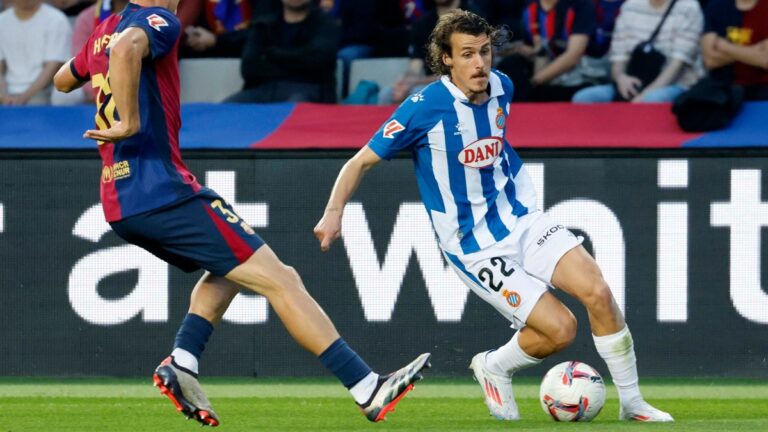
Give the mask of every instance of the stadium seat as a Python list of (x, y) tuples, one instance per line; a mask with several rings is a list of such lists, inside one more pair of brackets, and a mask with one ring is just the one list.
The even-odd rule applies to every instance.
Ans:
[(393, 84), (406, 72), (410, 58), (404, 57), (393, 57), (391, 58), (381, 58), (359, 59), (354, 60), (351, 64), (349, 86), (348, 90), (350, 94), (361, 80), (368, 80), (376, 82), (380, 88), (384, 88)]
[(204, 58), (202, 59), (184, 59), (179, 62), (181, 87), (181, 102), (208, 102), (217, 103), (242, 89), (244, 81), (241, 76), (240, 67), (241, 59), (217, 58)]

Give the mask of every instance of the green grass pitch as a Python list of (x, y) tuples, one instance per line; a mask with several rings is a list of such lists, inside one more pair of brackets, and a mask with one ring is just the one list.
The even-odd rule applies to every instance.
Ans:
[[(538, 403), (538, 379), (522, 378), (515, 380), (515, 391), (523, 420), (512, 423), (498, 421), (490, 417), (482, 401), (479, 387), (470, 379), (429, 378), (415, 387), (384, 423), (373, 424), (364, 419), (345, 390), (331, 379), (203, 379), (203, 384), (222, 421), (219, 431), (477, 431), (504, 430), (527, 431), (626, 431), (768, 431), (768, 384), (763, 380), (723, 380), (647, 379), (642, 382), (643, 393), (649, 401), (674, 415), (676, 422), (672, 424), (642, 424), (617, 421), (618, 405), (615, 389), (608, 385), (608, 399), (602, 413), (592, 423), (556, 423), (545, 416)], [(77, 432), (198, 431), (201, 427), (193, 421), (186, 421), (147, 379), (72, 379), (2, 378), (0, 382), (0, 432)]]

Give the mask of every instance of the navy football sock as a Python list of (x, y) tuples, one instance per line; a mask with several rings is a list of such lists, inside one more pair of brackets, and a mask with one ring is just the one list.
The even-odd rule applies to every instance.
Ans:
[(319, 357), (321, 363), (335, 375), (342, 383), (348, 389), (352, 387), (373, 371), (371, 369), (355, 351), (350, 348), (342, 338), (339, 338), (328, 347)]
[(199, 359), (213, 330), (213, 325), (206, 319), (196, 314), (188, 313), (184, 319), (178, 331), (176, 336), (174, 348), (180, 348), (190, 353)]

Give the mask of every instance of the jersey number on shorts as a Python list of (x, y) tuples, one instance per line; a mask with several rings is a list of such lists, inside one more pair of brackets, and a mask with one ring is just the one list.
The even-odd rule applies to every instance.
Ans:
[[(105, 130), (110, 128), (115, 122), (115, 110), (116, 106), (113, 98), (109, 81), (109, 74), (105, 75), (99, 74), (92, 76), (92, 87), (97, 90), (96, 98), (95, 98), (98, 112), (96, 116), (96, 123), (99, 130)], [(103, 144), (100, 140), (98, 144)]]
[(217, 210), (223, 214), (227, 218), (227, 222), (232, 223), (238, 223), (240, 220), (239, 216), (232, 211), (228, 209), (223, 205), (222, 201), (217, 199), (210, 204), (212, 208)]
[[(489, 267), (482, 267), (478, 273), (479, 278), (482, 282), (487, 283), (490, 288), (497, 292), (503, 287), (503, 281), (499, 280), (497, 284), (494, 280), (494, 273)], [(490, 262), (493, 267), (500, 267), (500, 271), (503, 276), (507, 277), (513, 274), (515, 270), (511, 267), (507, 267), (506, 261), (499, 257), (490, 258)]]
[(226, 217), (226, 221), (232, 224), (238, 224), (247, 234), (252, 235), (256, 232), (243, 220), (232, 210), (225, 207), (227, 205), (218, 199), (211, 202), (210, 206), (214, 209), (219, 211), (222, 215)]

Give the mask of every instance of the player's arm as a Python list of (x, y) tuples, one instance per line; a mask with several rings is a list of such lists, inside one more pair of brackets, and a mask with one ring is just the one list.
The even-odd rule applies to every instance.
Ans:
[(109, 82), (115, 104), (120, 120), (114, 122), (110, 128), (105, 130), (87, 130), (84, 137), (107, 142), (115, 142), (129, 137), (137, 133), (141, 128), (138, 100), (138, 93), (142, 60), (150, 54), (148, 37), (144, 30), (136, 27), (129, 27), (118, 36), (111, 44), (109, 58)]
[(57, 90), (64, 93), (68, 93), (79, 88), (87, 82), (79, 79), (73, 74), (71, 64), (74, 60), (74, 58), (68, 61), (58, 69), (53, 78), (53, 82), (56, 89)]
[(704, 65), (709, 69), (714, 69), (733, 63), (734, 59), (730, 56), (720, 51), (715, 48), (717, 40), (719, 36), (713, 32), (709, 32), (702, 36), (700, 45), (702, 50)]
[(743, 46), (732, 43), (722, 37), (716, 37), (714, 44), (714, 50), (731, 58), (735, 61), (743, 63), (752, 66), (764, 69), (768, 69), (768, 41), (764, 41), (750, 46)]
[(341, 223), (344, 207), (358, 187), (365, 173), (381, 161), (379, 156), (366, 145), (343, 166), (336, 180), (323, 216), (314, 229), (314, 233), (320, 242), (321, 250), (327, 251), (331, 245), (341, 234)]
[(538, 85), (544, 84), (567, 72), (577, 65), (584, 54), (588, 45), (589, 37), (583, 34), (573, 34), (568, 39), (566, 50), (545, 67), (541, 70), (537, 72), (531, 80), (533, 84)]

